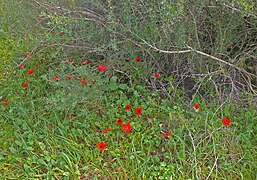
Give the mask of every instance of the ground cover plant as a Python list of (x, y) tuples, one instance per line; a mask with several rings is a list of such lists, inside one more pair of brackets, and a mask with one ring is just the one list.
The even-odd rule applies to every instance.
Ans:
[(257, 165), (256, 139), (257, 125), (256, 75), (256, 50), (257, 18), (256, 5), (251, 1), (156, 1), (73, 1), (1, 0), (0, 5), (0, 39), (1, 58), (0, 67), (0, 179), (223, 179), (256, 179)]

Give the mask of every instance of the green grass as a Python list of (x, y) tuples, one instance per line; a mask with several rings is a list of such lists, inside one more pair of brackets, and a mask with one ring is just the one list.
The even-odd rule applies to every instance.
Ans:
[[(10, 83), (6, 92), (4, 87), (1, 93), (3, 97), (9, 97), (9, 105), (1, 105), (1, 170), (3, 179), (15, 178), (19, 179), (34, 178), (45, 179), (49, 178), (74, 179), (82, 178), (133, 179), (156, 179), (160, 178), (191, 179), (197, 178), (240, 179), (254, 179), (256, 168), (256, 110), (252, 107), (236, 109), (237, 103), (226, 103), (219, 108), (214, 104), (207, 105), (199, 101), (201, 108), (197, 113), (193, 107), (185, 107), (178, 101), (171, 102), (163, 99), (158, 95), (138, 85), (134, 89), (116, 84), (109, 86), (102, 82), (95, 88), (101, 89), (100, 85), (106, 87), (104, 94), (98, 97), (99, 94), (91, 94), (92, 87), (81, 85), (78, 80), (74, 78), (68, 82), (64, 79), (57, 83), (64, 84), (62, 89), (51, 78), (48, 82), (40, 81), (39, 76), (42, 66), (37, 71), (29, 77), (30, 83), (27, 90), (22, 89), (20, 83)], [(125, 123), (130, 122), (133, 128), (132, 132), (125, 134), (116, 122), (120, 117)], [(221, 119), (227, 116), (233, 120), (229, 127), (223, 127)], [(97, 149), (96, 144), (102, 141), (108, 145), (104, 152)], [(134, 112), (136, 107), (143, 107), (143, 113), (140, 118)], [(161, 134), (172, 130), (172, 135), (166, 139)], [(124, 110), (126, 103), (132, 106), (131, 112)], [(108, 78), (101, 73), (95, 72), (103, 80)], [(101, 133), (107, 126), (112, 129), (107, 133)], [(25, 70), (19, 68), (20, 74), (27, 76)], [(11, 79), (17, 76), (11, 74), (9, 78)], [(69, 114), (73, 114), (73, 118), (68, 118)]]
[[(112, 55), (115, 51), (104, 43), (105, 39), (100, 36), (93, 42), (95, 47), (102, 43), (102, 49), (111, 49), (103, 55), (98, 51), (82, 54), (82, 51), (66, 49), (62, 46), (55, 46), (54, 43), (68, 44), (73, 37), (79, 35), (71, 31), (70, 27), (58, 24), (63, 21), (70, 23), (71, 19), (63, 17), (57, 17), (48, 25), (37, 26), (37, 33), (33, 34), (34, 20), (39, 13), (35, 8), (26, 15), (23, 8), (17, 10), (17, 3), (8, 7), (9, 11), (0, 10), (0, 14), (6, 18), (0, 21), (3, 25), (1, 29), (0, 46), (3, 59), (0, 64), (0, 175), (0, 179), (139, 179), (256, 179), (257, 165), (257, 113), (253, 95), (244, 93), (241, 98), (246, 102), (232, 100), (227, 97), (222, 104), (216, 99), (206, 99), (200, 96), (195, 95), (192, 104), (187, 101), (186, 93), (180, 88), (168, 89), (175, 92), (172, 99), (154, 90), (150, 90), (145, 84), (145, 76), (155, 82), (163, 82), (168, 80), (170, 85), (174, 85), (172, 76), (166, 77), (161, 72), (161, 77), (157, 79), (153, 78), (154, 71), (146, 59), (140, 62), (135, 62), (135, 58), (140, 54), (141, 49), (130, 49), (125, 53), (127, 61), (121, 61), (116, 54)], [(119, 118), (125, 123), (131, 123), (132, 131), (126, 134), (116, 122)], [(98, 142), (104, 142), (108, 145), (104, 151), (100, 151), (97, 147)], [(230, 126), (222, 126), (222, 120), (225, 116), (231, 119)], [(99, 72), (96, 67), (100, 64), (107, 65), (107, 72)], [(139, 117), (135, 112), (136, 107), (142, 107), (143, 113)], [(26, 58), (25, 54), (35, 48), (34, 56)], [(56, 35), (52, 36), (52, 32), (46, 29), (56, 26)], [(87, 86), (82, 85), (78, 79), (86, 77)], [(201, 107), (197, 112), (193, 106), (197, 102)], [(172, 135), (163, 138), (162, 134), (172, 131)], [(88, 35), (88, 39), (94, 39), (97, 33)], [(23, 60), (26, 66), (22, 69), (18, 66)], [(27, 69), (34, 69), (35, 73), (28, 75)], [(131, 111), (123, 109), (127, 104), (131, 105)], [(80, 63), (87, 59), (90, 62), (86, 66)], [(101, 132), (109, 126), (111, 131), (105, 133)], [(58, 82), (52, 78), (57, 75), (61, 77)], [(70, 59), (75, 59), (75, 66), (71, 66)], [(22, 86), (26, 81), (29, 85), (26, 90)], [(92, 32), (97, 30), (97, 26), (91, 25)], [(1, 7), (6, 6), (6, 1), (1, 1)], [(3, 99), (8, 99), (8, 106), (3, 103)], [(8, 16), (11, 12), (16, 12), (15, 16)], [(65, 80), (68, 75), (72, 76), (71, 80)], [(125, 72), (117, 72), (117, 67)], [(18, 27), (19, 32), (12, 27)], [(58, 34), (64, 30), (64, 35)], [(47, 45), (41, 43), (42, 39)], [(24, 14), (19, 19), (19, 14)], [(29, 33), (29, 38), (24, 37)], [(35, 65), (40, 61), (40, 66)], [(111, 45), (116, 46), (113, 41)]]

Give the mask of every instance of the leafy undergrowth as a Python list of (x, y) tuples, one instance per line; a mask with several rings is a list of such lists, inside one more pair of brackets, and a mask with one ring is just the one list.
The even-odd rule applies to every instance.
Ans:
[[(253, 107), (240, 107), (236, 102), (228, 103), (218, 106), (214, 103), (207, 105), (196, 96), (195, 107), (186, 107), (180, 99), (169, 101), (157, 93), (148, 89), (136, 82), (131, 86), (117, 82), (118, 78), (106, 70), (82, 61), (64, 60), (59, 64), (49, 69), (43, 64), (22, 66), (5, 78), (11, 82), (1, 90), (2, 97), (1, 110), (1, 127), (0, 136), (1, 148), (0, 157), (2, 178), (6, 179), (15, 178), (20, 179), (33, 178), (44, 179), (48, 178), (75, 179), (168, 179), (172, 178), (177, 179), (211, 178), (228, 179), (237, 178), (254, 179), (256, 170), (256, 121), (257, 113)], [(96, 146), (103, 141), (106, 147)], [(228, 117), (230, 122), (224, 122), (224, 117)], [(161, 81), (161, 77), (157, 77), (155, 81)], [(122, 119), (122, 124), (117, 122)], [(128, 125), (126, 130), (124, 124)]]
[[(256, 139), (257, 125), (257, 111), (250, 94), (241, 97), (247, 101), (243, 104), (229, 99), (220, 105), (215, 98), (211, 103), (205, 102), (202, 97), (194, 96), (194, 101), (190, 103), (184, 102), (185, 97), (182, 90), (177, 89), (174, 98), (169, 99), (164, 95), (145, 87), (143, 77), (148, 74), (153, 74), (148, 78), (157, 84), (168, 79), (172, 82), (172, 77), (165, 77), (159, 72), (152, 72), (151, 64), (147, 64), (147, 60), (132, 50), (126, 52), (127, 60), (121, 62), (119, 58), (110, 60), (96, 58), (92, 59), (87, 53), (81, 54), (74, 50), (69, 50), (71, 37), (76, 36), (71, 29), (66, 28), (62, 23), (69, 24), (72, 19), (49, 16), (42, 14), (33, 19), (28, 19), (24, 33), (11, 34), (9, 24), (22, 26), (24, 22), (13, 19), (9, 15), (5, 16), (8, 20), (1, 30), (1, 51), (3, 58), (0, 65), (0, 81), (0, 169), (1, 179), (148, 179), (256, 179), (257, 163)], [(120, 62), (120, 67), (125, 67), (120, 71), (113, 66), (112, 61)], [(13, 6), (9, 13), (15, 13), (19, 6)], [(97, 26), (91, 25), (86, 28), (97, 30)], [(89, 53), (98, 55), (101, 49)], [(3, 5), (8, 6), (7, 1), (2, 1)], [(22, 17), (30, 14), (21, 13)], [(3, 7), (0, 12), (5, 13)], [(101, 41), (99, 37), (95, 42)], [(47, 21), (44, 25), (41, 21)]]

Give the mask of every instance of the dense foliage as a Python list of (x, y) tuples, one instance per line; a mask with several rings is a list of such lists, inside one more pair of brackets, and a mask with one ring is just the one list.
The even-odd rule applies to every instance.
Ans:
[(105, 1), (95, 0), (80, 1), (68, 0), (57, 1), (53, 0), (0, 0), (0, 82), (0, 174), (3, 179), (168, 179), (256, 179), (257, 166), (256, 136), (257, 78), (257, 3), (251, 0), (243, 1), (223, 0), (219, 1), (201, 0), (166, 1), (110, 0)]

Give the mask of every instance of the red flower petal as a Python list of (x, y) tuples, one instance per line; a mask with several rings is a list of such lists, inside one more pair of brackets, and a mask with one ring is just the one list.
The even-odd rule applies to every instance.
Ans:
[(86, 78), (80, 78), (80, 83), (86, 86), (87, 86)]
[(132, 129), (130, 123), (126, 123), (128, 124), (122, 124), (122, 130), (126, 132), (124, 133), (129, 133)]
[(166, 136), (169, 136), (173, 133), (170, 131), (166, 133)]
[(68, 80), (69, 80), (73, 77), (69, 76), (65, 79)]
[(121, 120), (120, 118), (118, 121), (117, 119), (117, 124), (122, 124), (123, 122), (122, 118)]
[(223, 118), (222, 120), (222, 124), (225, 126), (229, 126), (231, 122), (231, 120), (230, 119), (226, 117), (227, 118)]
[(6, 99), (2, 102), (6, 105), (8, 104), (8, 100)]
[(24, 68), (25, 65), (22, 63), (18, 66), (21, 68)]
[(154, 76), (155, 78), (159, 78), (160, 77), (160, 73), (156, 73)]
[(102, 65), (99, 65), (98, 68), (99, 71), (103, 71), (106, 72), (107, 68), (106, 70), (106, 66)]
[(168, 137), (173, 133), (170, 131), (165, 134), (162, 134), (163, 137)]
[(54, 79), (56, 81), (60, 80), (60, 77), (58, 76), (54, 76), (53, 80)]
[(142, 113), (142, 108), (136, 108), (136, 114), (141, 115)]
[(89, 63), (87, 59), (86, 61), (85, 61), (81, 63), (85, 65)]
[(201, 108), (200, 107), (200, 105), (198, 104), (194, 104), (194, 108), (197, 109)]
[(130, 110), (131, 108), (131, 106), (130, 105), (126, 105), (125, 108), (125, 110)]
[(102, 130), (103, 133), (105, 133), (109, 131), (110, 131), (110, 127), (105, 128), (107, 129)]
[(100, 150), (104, 150), (105, 149), (107, 145), (103, 142), (101, 142), (97, 144), (97, 148)]
[(32, 70), (28, 70), (28, 74), (30, 75), (34, 73), (34, 72), (33, 68)]
[(141, 58), (137, 57), (134, 59), (138, 62), (142, 61), (141, 60)]
[(24, 83), (23, 86), (23, 87), (27, 87), (28, 85), (28, 83)]

